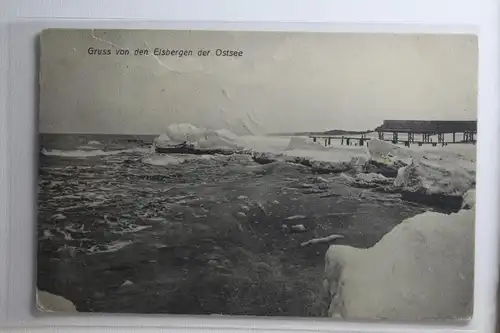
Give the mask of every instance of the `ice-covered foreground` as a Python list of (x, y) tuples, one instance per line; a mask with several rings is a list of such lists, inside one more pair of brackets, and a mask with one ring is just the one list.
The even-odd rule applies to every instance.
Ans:
[(52, 294), (45, 291), (38, 290), (36, 296), (37, 306), (40, 311), (47, 312), (77, 312), (75, 305), (70, 301), (61, 296)]
[(332, 298), (329, 313), (332, 317), (341, 317), (345, 319), (359, 319), (364, 318), (399, 320), (445, 319), (468, 319), (472, 316), (473, 295), (475, 194), (473, 190), (466, 194), (466, 205), (472, 208), (448, 215), (434, 212), (427, 212), (405, 220), (382, 238), (376, 245), (368, 249), (358, 249), (348, 246), (332, 245), (325, 255), (325, 286)]

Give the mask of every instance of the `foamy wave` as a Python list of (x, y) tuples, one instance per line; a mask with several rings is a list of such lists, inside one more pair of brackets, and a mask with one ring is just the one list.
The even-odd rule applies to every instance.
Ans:
[(41, 154), (47, 156), (69, 157), (80, 158), (98, 156), (103, 156), (116, 155), (125, 153), (140, 152), (146, 152), (148, 149), (130, 149), (109, 151), (97, 150), (59, 150), (55, 149), (51, 150), (42, 149)]
[(115, 252), (120, 250), (132, 244), (134, 242), (130, 241), (118, 241), (103, 245), (96, 245), (90, 248), (88, 252), (90, 252), (90, 255), (93, 255), (101, 253), (106, 253)]
[(177, 165), (182, 164), (185, 160), (179, 157), (170, 155), (153, 155), (142, 160), (143, 163), (156, 166)]
[(147, 225), (130, 225), (126, 227), (119, 231), (117, 231), (115, 232), (119, 234), (130, 233), (134, 233), (139, 232), (143, 230), (149, 229), (153, 226)]
[(215, 158), (211, 155), (183, 155), (179, 154), (174, 155), (157, 154), (143, 158), (142, 162), (146, 164), (157, 166), (177, 165), (185, 163), (186, 161), (198, 159), (196, 160), (207, 160)]

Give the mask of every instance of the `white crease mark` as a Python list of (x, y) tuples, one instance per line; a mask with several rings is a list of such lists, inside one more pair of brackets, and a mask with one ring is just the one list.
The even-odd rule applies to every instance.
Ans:
[(198, 70), (193, 72), (185, 72), (173, 69), (168, 66), (160, 60), (158, 56), (155, 55), (150, 47), (146, 41), (144, 41), (144, 43), (152, 57), (157, 61), (159, 65), (174, 73), (179, 74), (188, 74), (197, 73), (195, 72), (203, 73), (203, 71), (202, 70)]
[(225, 88), (222, 88), (222, 93), (224, 97), (230, 100), (231, 100), (231, 98), (229, 94)]
[(92, 34), (92, 37), (97, 40), (104, 43), (116, 48), (124, 50), (126, 48), (124, 48), (113, 43), (102, 38), (96, 36), (95, 33), (94, 29), (91, 30)]

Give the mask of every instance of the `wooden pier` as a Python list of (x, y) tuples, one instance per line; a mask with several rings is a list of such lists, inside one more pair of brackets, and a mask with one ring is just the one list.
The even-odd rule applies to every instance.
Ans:
[[(395, 144), (401, 143), (408, 147), (413, 144), (421, 145), (444, 146), (450, 144), (475, 144), (477, 132), (477, 121), (426, 121), (404, 120), (385, 120), (382, 125), (376, 128), (372, 133), (377, 133), (378, 139), (391, 142)], [(325, 146), (330, 146), (333, 140), (341, 140), (341, 145), (357, 145), (362, 146), (370, 139), (366, 133), (359, 136), (344, 136), (310, 135), (314, 142), (318, 142), (318, 140), (324, 140)], [(444, 139), (446, 134), (452, 137), (448, 140)], [(437, 141), (432, 140), (432, 136), (437, 136)], [(458, 138), (461, 134), (461, 139)]]
[(365, 134), (356, 137), (352, 136), (331, 136), (315, 135), (311, 135), (310, 138), (312, 138), (314, 143), (319, 141), (317, 140), (324, 140), (324, 145), (326, 146), (330, 146), (333, 139), (334, 140), (341, 140), (341, 145), (351, 145), (351, 143), (355, 143), (358, 145), (362, 146), (364, 145), (366, 141), (370, 140), (370, 138), (367, 138)]

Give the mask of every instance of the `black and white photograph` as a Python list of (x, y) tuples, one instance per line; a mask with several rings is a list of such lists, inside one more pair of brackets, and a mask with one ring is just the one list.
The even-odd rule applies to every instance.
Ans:
[(473, 313), (477, 116), (478, 44), (476, 35), (442, 34), (252, 31), (49, 29), (40, 33), (37, 259), (37, 307), (41, 312), (244, 316), (329, 318), (334, 320), (426, 321), (469, 320)]

